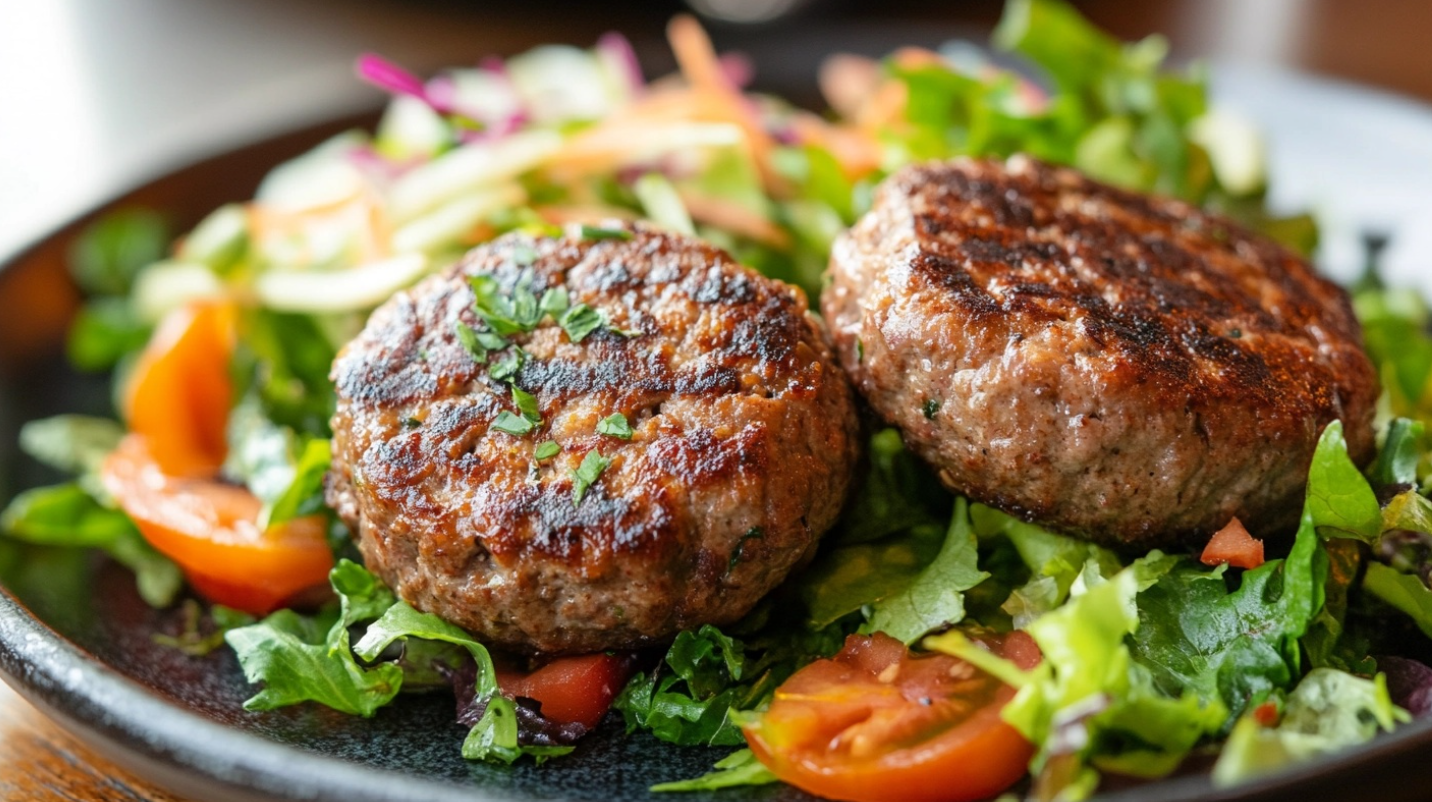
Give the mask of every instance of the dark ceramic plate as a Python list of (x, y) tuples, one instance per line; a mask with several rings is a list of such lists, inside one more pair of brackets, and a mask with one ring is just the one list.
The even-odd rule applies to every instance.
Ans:
[[(187, 797), (210, 800), (377, 800), (574, 799), (648, 799), (650, 784), (702, 774), (725, 750), (671, 747), (644, 735), (627, 736), (611, 718), (571, 756), (539, 768), (527, 763), (509, 768), (470, 763), (458, 756), (463, 731), (453, 720), (452, 700), (444, 696), (406, 698), (365, 721), (310, 705), (253, 715), (240, 707), (251, 691), (227, 649), (196, 659), (154, 643), (153, 633), (177, 631), (178, 612), (149, 610), (136, 595), (130, 574), (113, 563), (78, 551), (25, 547), (0, 540), (0, 674), (21, 693), (81, 738), (138, 774)], [(192, 166), (152, 182), (41, 240), (0, 271), (0, 497), (8, 498), (16, 489), (54, 479), (14, 452), (17, 426), (26, 419), (67, 411), (106, 413), (109, 403), (105, 380), (71, 374), (60, 356), (64, 327), (78, 300), (62, 266), (67, 245), (88, 220), (107, 209), (129, 205), (160, 209), (183, 231), (218, 203), (247, 198), (266, 169), (355, 121), (348, 120), (266, 141)], [(1325, 798), (1393, 801), (1425, 798), (1417, 773), (1432, 755), (1432, 723), (1424, 720), (1363, 748), (1231, 791), (1216, 791), (1199, 775), (1114, 792), (1107, 799), (1137, 800)], [(1295, 109), (1314, 90), (1366, 97), (1302, 79), (1251, 81), (1220, 75), (1235, 102), (1262, 108), (1261, 91)], [(1432, 142), (1432, 114), (1394, 102), (1403, 123), (1367, 120), (1372, 137), (1400, 129), (1402, 142)], [(680, 798), (791, 800), (809, 798), (785, 786), (772, 786)], [(867, 51), (931, 36), (923, 35), (862, 44)], [(801, 65), (807, 77), (814, 57), (788, 58), (780, 63)], [(1406, 174), (1391, 180), (1416, 181), (1426, 177)]]

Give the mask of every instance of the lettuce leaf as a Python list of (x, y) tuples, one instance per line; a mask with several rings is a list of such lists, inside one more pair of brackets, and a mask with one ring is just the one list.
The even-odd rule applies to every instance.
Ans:
[(1097, 767), (1155, 777), (1172, 770), (1201, 738), (1217, 730), (1228, 716), (1219, 700), (1203, 703), (1191, 692), (1173, 698), (1160, 691), (1148, 669), (1134, 661), (1127, 639), (1140, 625), (1135, 598), (1174, 568), (1180, 559), (1154, 551), (1104, 581), (1095, 571), (1086, 572), (1066, 604), (1032, 621), (1026, 629), (1039, 645), (1045, 660), (1028, 673), (977, 648), (957, 632), (926, 639), (925, 646), (970, 660), (1020, 689), (1003, 713), (1003, 718), (1040, 748), (1030, 764), (1038, 786), (1065, 799), (1078, 799), (1092, 792), (1098, 783)]
[(1398, 572), (1395, 568), (1373, 561), (1367, 567), (1363, 582), (1363, 588), (1389, 605), (1410, 617), (1425, 634), (1432, 639), (1432, 592), (1418, 575)]
[(875, 603), (865, 631), (886, 633), (908, 645), (933, 630), (957, 623), (965, 617), (964, 593), (991, 575), (977, 567), (978, 546), (969, 518), (967, 501), (961, 497), (957, 502), (943, 545), (934, 559), (903, 589)]
[[(1190, 691), (1205, 701), (1220, 700), (1234, 717), (1278, 690), (1288, 688), (1301, 673), (1299, 642), (1325, 608), (1329, 558), (1319, 541), (1319, 534), (1375, 540), (1381, 530), (1381, 514), (1370, 486), (1348, 457), (1340, 421), (1335, 421), (1322, 432), (1312, 461), (1303, 516), (1291, 551), (1284, 560), (1274, 560), (1242, 573), (1239, 586), (1230, 592), (1225, 588), (1222, 570), (1210, 571), (1188, 565), (1172, 571), (1138, 598), (1141, 624), (1132, 641), (1135, 657), (1152, 671), (1159, 686), (1168, 694)], [(1328, 655), (1341, 631), (1341, 610), (1317, 619), (1318, 655)]]
[(341, 559), (330, 574), (330, 582), (341, 603), (338, 611), (329, 610), (312, 617), (302, 616), (289, 609), (281, 610), (252, 625), (228, 630), (224, 638), (234, 650), (249, 683), (264, 683), (264, 687), (243, 705), (249, 710), (267, 710), (311, 700), (344, 713), (369, 717), (395, 697), (403, 685), (403, 670), (395, 664), (383, 662), (368, 669), (358, 664), (350, 647), (349, 627), (379, 617), (397, 601), (391, 591), (360, 565)]
[(1380, 731), (1391, 731), (1397, 723), (1411, 720), (1406, 712), (1394, 706), (1389, 696), (1385, 677), (1379, 673), (1372, 681), (1329, 668), (1318, 668), (1308, 673), (1288, 697), (1281, 721), (1274, 727), (1264, 727), (1251, 715), (1240, 718), (1212, 771), (1213, 784), (1221, 788), (1366, 742)]
[(734, 787), (765, 785), (779, 782), (779, 778), (758, 761), (751, 749), (742, 749), (734, 752), (716, 763), (712, 772), (693, 779), (656, 784), (649, 789), (653, 792), (682, 792), (715, 790)]
[(131, 521), (122, 512), (102, 505), (85, 489), (74, 482), (28, 490), (15, 497), (0, 515), (0, 528), (8, 537), (37, 545), (102, 549), (117, 561), (134, 572), (138, 591), (146, 603), (153, 607), (165, 607), (172, 603), (182, 588), (183, 577), (176, 565), (151, 547), (142, 537)]

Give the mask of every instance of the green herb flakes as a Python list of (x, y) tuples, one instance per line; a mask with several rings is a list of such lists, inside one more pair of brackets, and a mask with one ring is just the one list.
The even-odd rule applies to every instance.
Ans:
[(549, 459), (561, 452), (562, 448), (556, 441), (549, 440), (538, 445), (534, 450), (533, 455), (533, 459), (540, 461)]
[(488, 358), (488, 349), (481, 343), (478, 332), (466, 324), (459, 321), (454, 323), (454, 328), (459, 341), (464, 348), (478, 364), (485, 364)]
[(559, 320), (559, 324), (574, 344), (580, 342), (592, 333), (606, 325), (605, 317), (598, 311), (583, 303), (579, 303), (566, 311)]
[(539, 308), (542, 313), (550, 316), (555, 320), (560, 320), (570, 306), (569, 294), (565, 287), (555, 287), (545, 291), (540, 299)]
[(610, 460), (604, 457), (597, 450), (592, 450), (585, 455), (577, 470), (571, 472), (573, 483), (573, 503), (574, 507), (579, 505), (587, 492), (610, 464)]
[(524, 418), (534, 424), (540, 424), (542, 419), (538, 402), (536, 397), (513, 384), (511, 391), (513, 401)]
[(520, 348), (516, 349), (490, 368), (489, 375), (499, 381), (511, 381), (518, 373), (526, 360), (526, 352)]
[(621, 413), (615, 413), (600, 420), (596, 426), (597, 433), (618, 438), (624, 440), (631, 440), (633, 435), (630, 425), (626, 417)]
[(514, 436), (524, 436), (530, 433), (537, 426), (534, 422), (524, 417), (518, 416), (507, 410), (502, 410), (490, 427)]

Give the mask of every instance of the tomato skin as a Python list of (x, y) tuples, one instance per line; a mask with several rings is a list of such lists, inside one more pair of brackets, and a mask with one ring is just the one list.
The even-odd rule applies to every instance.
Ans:
[[(851, 636), (838, 656), (803, 667), (780, 687), (767, 713), (743, 731), (755, 756), (782, 780), (822, 797), (859, 802), (963, 802), (994, 796), (1023, 777), (1034, 747), (999, 717), (1002, 709), (1016, 691), (949, 655), (911, 655), (900, 642), (878, 633), (872, 637)], [(1010, 636), (1008, 656), (1017, 662), (1029, 662), (1032, 640)]]
[(163, 319), (140, 356), (123, 394), (122, 411), (131, 431), (149, 438), (149, 452), (165, 473), (174, 476), (214, 476), (227, 452), (226, 427), (234, 391), (229, 371), (236, 335), (236, 312), (231, 304), (220, 302), (196, 302), (172, 311)]
[(588, 655), (557, 658), (530, 673), (524, 673), (499, 667), (497, 678), (501, 689), (507, 696), (531, 698), (540, 703), (543, 716), (558, 723), (579, 723), (591, 730), (598, 724), (632, 673), (633, 661), (628, 654), (598, 653)]
[(266, 615), (300, 592), (325, 584), (334, 561), (326, 540), (326, 523), (320, 515), (301, 518), (261, 530), (256, 523), (263, 504), (246, 489), (212, 480), (169, 476), (153, 454), (147, 436), (130, 433), (101, 466), (101, 480), (147, 541), (180, 566), (190, 584), (208, 600), (258, 615)]

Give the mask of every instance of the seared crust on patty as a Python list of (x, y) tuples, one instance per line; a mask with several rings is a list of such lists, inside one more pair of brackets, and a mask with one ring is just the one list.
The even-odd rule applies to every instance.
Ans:
[(1372, 420), (1379, 389), (1346, 294), (1286, 249), (1225, 219), (1180, 202), (1142, 196), (1097, 183), (1074, 172), (1016, 155), (1006, 163), (966, 160), (913, 166), (894, 174), (879, 188), (872, 210), (834, 246), (831, 282), (820, 300), (843, 364), (874, 409), (902, 430), (908, 445), (934, 466), (949, 488), (1032, 521), (1107, 544), (1145, 548), (1183, 541), (1197, 544), (1236, 515), (1257, 535), (1293, 525), (1320, 430), (1333, 419), (1343, 420), (1350, 454), (1361, 465), (1374, 453)]
[[(453, 269), (391, 299), (373, 314), (362, 334), (343, 350), (332, 369), (338, 395), (328, 500), (355, 532), (366, 563), (410, 603), (471, 631), (488, 643), (526, 651), (577, 653), (643, 645), (704, 623), (725, 624), (736, 620), (810, 554), (842, 507), (857, 449), (852, 393), (800, 291), (763, 277), (696, 239), (631, 228), (629, 239), (533, 238), (515, 234), (474, 250)], [(543, 423), (531, 434), (517, 437), (490, 427), (502, 410), (518, 413), (508, 385), (488, 374), (501, 352), (479, 365), (454, 333), (458, 322), (481, 329), (468, 277), (491, 274), (507, 294), (529, 270), (535, 292), (565, 286), (572, 305), (585, 302), (611, 322), (576, 343), (551, 319), (511, 339), (529, 354), (514, 384), (537, 398)], [(612, 462), (575, 505), (573, 473), (592, 449)], [(630, 420), (631, 440), (596, 433), (597, 422), (616, 412)], [(548, 439), (562, 446), (556, 457), (537, 463), (533, 449)]]

